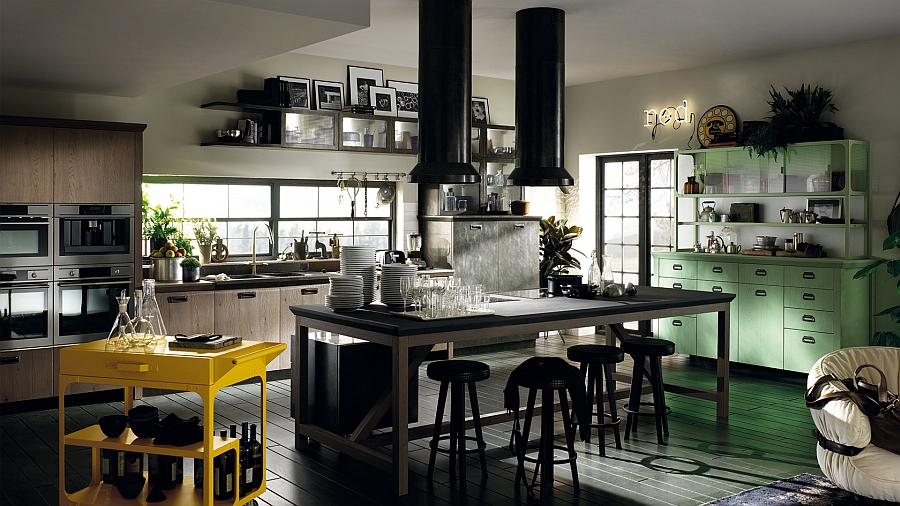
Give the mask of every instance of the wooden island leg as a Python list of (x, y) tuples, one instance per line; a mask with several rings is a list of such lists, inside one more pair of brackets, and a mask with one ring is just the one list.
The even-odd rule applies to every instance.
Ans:
[(718, 312), (717, 388), (716, 400), (717, 404), (717, 417), (727, 418), (729, 410), (729, 384), (730, 366), (729, 362), (730, 348), (730, 309), (726, 305), (726, 309)]
[(313, 373), (308, 367), (309, 355), (309, 328), (301, 324), (300, 317), (296, 318), (295, 334), (292, 338), (291, 348), (291, 396), (292, 414), (295, 420), (295, 449), (302, 450), (308, 448), (309, 438), (301, 433), (300, 425), (311, 423), (311, 408), (309, 394), (309, 375)]
[(392, 462), (392, 475), (395, 495), (402, 496), (408, 494), (408, 396), (409, 360), (408, 337), (397, 337), (392, 347)]

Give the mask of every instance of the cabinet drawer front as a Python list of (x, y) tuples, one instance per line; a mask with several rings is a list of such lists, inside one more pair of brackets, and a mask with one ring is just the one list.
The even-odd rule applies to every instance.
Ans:
[(784, 334), (784, 370), (808, 373), (817, 360), (828, 353), (836, 350), (834, 334), (785, 329)]
[(801, 267), (789, 266), (785, 268), (784, 277), (784, 286), (816, 288), (823, 288), (830, 289), (834, 288), (834, 269), (829, 268), (811, 267)]
[[(726, 282), (703, 280), (697, 280), (695, 286), (696, 286), (696, 290), (701, 291), (717, 293), (728, 293), (737, 295), (739, 292), (739, 284), (735, 282)], [(737, 297), (732, 302), (732, 310), (737, 310)]]
[(691, 290), (696, 290), (696, 281), (692, 279), (677, 278), (671, 277), (658, 277), (658, 287)]
[(814, 289), (810, 288), (785, 287), (785, 307), (829, 311), (833, 311), (833, 298), (834, 294), (833, 290)]
[(686, 278), (691, 279), (696, 278), (697, 261), (690, 261), (667, 259), (659, 259), (659, 272), (656, 274), (661, 277), (665, 277)]
[(739, 264), (726, 262), (697, 261), (697, 279), (714, 281), (737, 282), (739, 278)]
[(664, 318), (659, 320), (659, 329), (658, 333), (660, 338), (669, 340), (675, 343), (675, 349), (676, 353), (695, 355), (697, 354), (697, 321), (696, 317), (690, 316), (679, 316), (677, 317)]
[(784, 266), (778, 266), (755, 264), (744, 264), (740, 266), (740, 282), (745, 283), (775, 285), (779, 286), (783, 285), (784, 271)]
[(833, 333), (833, 312), (829, 311), (823, 311), (804, 309), (784, 308), (784, 327), (787, 329), (806, 330), (816, 332), (820, 332)]

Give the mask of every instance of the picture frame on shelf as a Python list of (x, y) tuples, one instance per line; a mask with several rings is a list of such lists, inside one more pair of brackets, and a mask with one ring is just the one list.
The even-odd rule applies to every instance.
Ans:
[(418, 118), (419, 104), (418, 84), (410, 82), (387, 80), (386, 82), (387, 86), (396, 89), (397, 116), (407, 118)]
[(315, 80), (314, 83), (316, 109), (332, 111), (341, 111), (344, 103), (344, 92), (343, 83), (337, 82)]
[(281, 98), (283, 106), (287, 107), (311, 110), (310, 89), (310, 79), (285, 76), (277, 76), (281, 86)]
[(840, 198), (807, 198), (807, 211), (816, 213), (818, 219), (825, 218), (829, 220), (839, 220), (843, 218), (842, 211), (842, 204), (843, 200)]
[(356, 105), (371, 106), (369, 87), (373, 86), (384, 87), (383, 73), (383, 69), (360, 67), (348, 65), (349, 105)]
[(489, 99), (481, 97), (472, 97), (472, 124), (490, 124), (488, 100)]
[(396, 91), (394, 88), (379, 86), (369, 86), (369, 102), (374, 108), (374, 114), (384, 116), (397, 116), (397, 100)]

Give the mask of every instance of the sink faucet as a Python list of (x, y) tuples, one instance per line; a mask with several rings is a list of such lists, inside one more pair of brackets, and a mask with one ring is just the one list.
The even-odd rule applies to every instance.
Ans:
[[(256, 226), (253, 231), (252, 246), (252, 252), (250, 266), (251, 264), (251, 274), (256, 276), (257, 272), (256, 249), (256, 241), (257, 231), (260, 227), (264, 227), (267, 233), (270, 245), (273, 245), (273, 239), (271, 230), (267, 224), (262, 224)], [(263, 265), (267, 265), (264, 262)]]

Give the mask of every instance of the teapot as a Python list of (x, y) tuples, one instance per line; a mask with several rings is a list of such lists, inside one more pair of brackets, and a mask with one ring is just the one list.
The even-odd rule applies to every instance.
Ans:
[(801, 218), (799, 222), (808, 224), (812, 224), (816, 223), (817, 219), (817, 213), (809, 211), (802, 211), (799, 213)]
[(700, 204), (704, 206), (698, 217), (698, 221), (704, 222), (715, 221), (716, 214), (715, 209), (716, 202), (712, 201), (705, 201)]
[(782, 208), (780, 211), (780, 215), (782, 223), (794, 223), (795, 218), (795, 214), (792, 209)]

